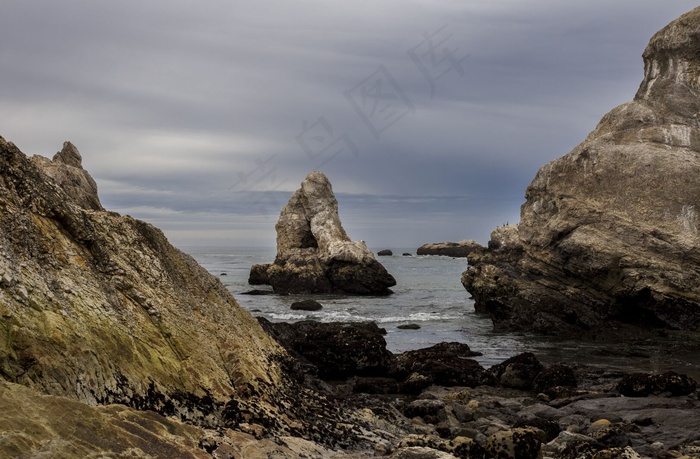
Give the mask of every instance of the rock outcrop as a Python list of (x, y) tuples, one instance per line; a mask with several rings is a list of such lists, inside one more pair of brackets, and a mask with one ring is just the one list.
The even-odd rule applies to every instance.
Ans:
[(568, 154), (543, 166), (527, 189), (520, 224), (498, 228), (492, 235), (487, 253), (470, 257), (470, 266), (461, 278), (464, 286), (474, 297), (477, 310), (491, 315), (497, 328), (531, 330), (543, 333), (602, 332), (620, 323), (675, 329), (697, 330), (700, 325), (700, 118), (700, 10), (696, 9), (677, 19), (653, 36), (644, 53), (645, 75), (633, 101), (619, 106), (604, 116), (593, 132)]
[(484, 250), (483, 246), (472, 240), (464, 240), (457, 242), (451, 242), (429, 243), (423, 245), (417, 249), (416, 254), (419, 255), (438, 255), (454, 257), (468, 257), (470, 254), (475, 252), (480, 253)]
[(31, 158), (34, 163), (59, 186), (74, 203), (86, 209), (95, 210), (104, 210), (98, 196), (97, 184), (87, 171), (82, 167), (82, 157), (76, 147), (71, 142), (65, 141), (61, 151), (55, 154), (52, 160), (36, 155)]
[[(68, 143), (50, 165), (40, 159), (29, 160), (16, 146), (0, 137), (0, 409), (10, 424), (19, 405), (27, 432), (1, 433), (0, 457), (33, 457), (41, 453), (57, 457), (81, 457), (94, 453), (112, 456), (131, 444), (129, 455), (143, 457), (156, 447), (167, 457), (205, 457), (227, 442), (200, 437), (218, 432), (249, 432), (258, 438), (285, 435), (346, 447), (359, 440), (361, 423), (351, 420), (350, 410), (338, 410), (313, 391), (301, 386), (288, 367), (292, 357), (264, 331), (251, 315), (239, 307), (224, 285), (187, 255), (170, 245), (161, 231), (143, 221), (102, 210), (93, 187), (74, 189), (69, 174), (81, 170), (78, 151)], [(129, 436), (129, 443), (117, 445), (107, 439), (90, 438), (94, 429), (116, 441)], [(337, 427), (342, 418), (352, 427)], [(73, 433), (59, 427), (69, 422)], [(67, 176), (59, 171), (65, 164)]]
[(338, 204), (329, 181), (322, 172), (311, 172), (303, 181), (300, 189), (295, 192), (282, 210), (276, 226), (277, 236), (277, 255), (273, 264), (253, 265), (248, 282), (254, 285), (269, 284), (276, 293), (327, 293), (332, 292), (367, 295), (392, 293), (388, 288), (396, 284), (395, 280), (375, 258), (363, 241), (352, 241), (342, 227), (338, 212)]

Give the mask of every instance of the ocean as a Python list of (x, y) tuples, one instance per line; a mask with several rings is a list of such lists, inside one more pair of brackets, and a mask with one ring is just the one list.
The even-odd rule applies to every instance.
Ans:
[[(184, 247), (183, 251), (193, 256), (207, 271), (218, 277), (234, 296), (240, 305), (256, 316), (262, 316), (274, 322), (291, 322), (303, 320), (316, 320), (324, 322), (350, 322), (373, 321), (386, 330), (387, 349), (395, 353), (432, 346), (440, 342), (451, 341), (466, 343), (473, 350), (484, 354), (474, 358), (486, 368), (522, 352), (533, 352), (545, 365), (557, 362), (582, 364), (612, 370), (661, 372), (671, 370), (688, 374), (700, 380), (700, 353), (697, 348), (684, 347), (675, 343), (659, 344), (658, 340), (640, 340), (634, 343), (622, 342), (590, 342), (512, 333), (495, 333), (490, 318), (474, 311), (474, 303), (460, 281), (461, 274), (466, 268), (466, 259), (441, 256), (415, 256), (415, 249), (392, 249), (394, 256), (376, 257), (396, 279), (397, 285), (392, 288), (394, 294), (386, 296), (312, 295), (273, 295), (255, 296), (242, 294), (255, 288), (264, 289), (268, 286), (250, 286), (247, 281), (250, 268), (253, 264), (273, 262), (275, 254), (275, 248)], [(315, 312), (290, 310), (291, 303), (311, 297), (323, 305), (323, 309)], [(415, 324), (421, 327), (415, 330), (398, 329), (399, 325)], [(402, 256), (410, 252), (413, 256)]]

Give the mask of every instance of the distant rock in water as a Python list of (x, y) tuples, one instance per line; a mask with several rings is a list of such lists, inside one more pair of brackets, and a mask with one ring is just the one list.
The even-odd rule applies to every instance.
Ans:
[(276, 226), (277, 236), (277, 256), (273, 264), (252, 265), (248, 283), (255, 285), (270, 284), (276, 293), (322, 293), (337, 292), (366, 295), (392, 293), (388, 288), (396, 284), (395, 280), (375, 258), (363, 241), (351, 241), (341, 224), (338, 212), (338, 204), (329, 181), (322, 172), (311, 172), (304, 180), (282, 211)]
[(293, 302), (290, 309), (295, 310), (314, 311), (318, 311), (324, 308), (323, 307), (322, 304), (314, 300), (310, 299), (306, 299), (301, 301)]
[(468, 257), (471, 253), (483, 251), (484, 247), (472, 240), (464, 240), (457, 242), (449, 242), (431, 243), (425, 244), (418, 248), (416, 252), (417, 255), (438, 255), (454, 257)]
[(530, 330), (543, 333), (565, 333), (576, 331), (604, 332), (616, 321), (644, 326), (696, 330), (700, 327), (700, 124), (700, 7), (680, 17), (653, 36), (644, 52), (645, 75), (633, 101), (623, 104), (605, 115), (592, 133), (568, 154), (543, 166), (527, 189), (519, 225), (499, 228), (492, 235), (487, 252), (469, 259), (471, 265), (461, 278), (465, 288), (474, 296), (476, 310), (490, 314), (497, 328)]
[(71, 200), (82, 208), (90, 210), (104, 210), (98, 196), (97, 184), (87, 171), (82, 166), (82, 158), (77, 148), (71, 142), (65, 141), (61, 151), (55, 154), (52, 160), (38, 155), (33, 156), (31, 160), (62, 189)]
[(392, 256), (393, 254), (393, 252), (389, 249), (385, 249), (377, 252), (377, 256)]

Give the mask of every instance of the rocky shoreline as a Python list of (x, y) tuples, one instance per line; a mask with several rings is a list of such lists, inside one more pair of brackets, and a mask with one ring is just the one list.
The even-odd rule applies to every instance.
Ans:
[(392, 458), (566, 458), (681, 458), (700, 457), (700, 391), (692, 378), (672, 372), (657, 374), (618, 372), (562, 363), (545, 366), (531, 353), (520, 354), (488, 369), (469, 358), (479, 354), (464, 344), (445, 342), (429, 348), (394, 355), (386, 350), (381, 329), (374, 324), (301, 322), (293, 324), (273, 323), (259, 318), (266, 330), (296, 358), (307, 384), (359, 409), (367, 409), (392, 427), (390, 436), (375, 444), (372, 452), (356, 453), (352, 457), (386, 456)]

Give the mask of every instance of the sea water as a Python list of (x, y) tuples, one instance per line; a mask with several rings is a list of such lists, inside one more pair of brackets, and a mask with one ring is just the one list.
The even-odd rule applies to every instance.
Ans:
[[(252, 286), (248, 284), (249, 269), (253, 264), (273, 262), (275, 255), (275, 248), (185, 247), (184, 251), (190, 254), (206, 269), (221, 280), (241, 306), (256, 316), (264, 317), (273, 322), (291, 322), (303, 320), (315, 320), (323, 322), (354, 322), (373, 321), (386, 330), (387, 349), (395, 353), (432, 346), (437, 343), (454, 341), (468, 344), (470, 348), (483, 354), (475, 359), (487, 367), (523, 352), (533, 352), (545, 363), (563, 362), (585, 364), (613, 370), (658, 371), (672, 370), (700, 377), (700, 353), (697, 348), (668, 348), (674, 345), (660, 345), (657, 341), (629, 343), (579, 341), (523, 334), (494, 332), (492, 323), (488, 316), (474, 312), (474, 303), (460, 281), (461, 274), (467, 267), (466, 259), (441, 256), (417, 256), (409, 249), (392, 249), (395, 255), (376, 257), (395, 278), (397, 283), (389, 296), (313, 295), (244, 295), (253, 288), (264, 289), (268, 286)], [(312, 297), (324, 306), (322, 310), (313, 312), (290, 310), (291, 303)], [(397, 327), (413, 323), (421, 327), (415, 330), (404, 330)], [(402, 253), (413, 253), (409, 257)]]

